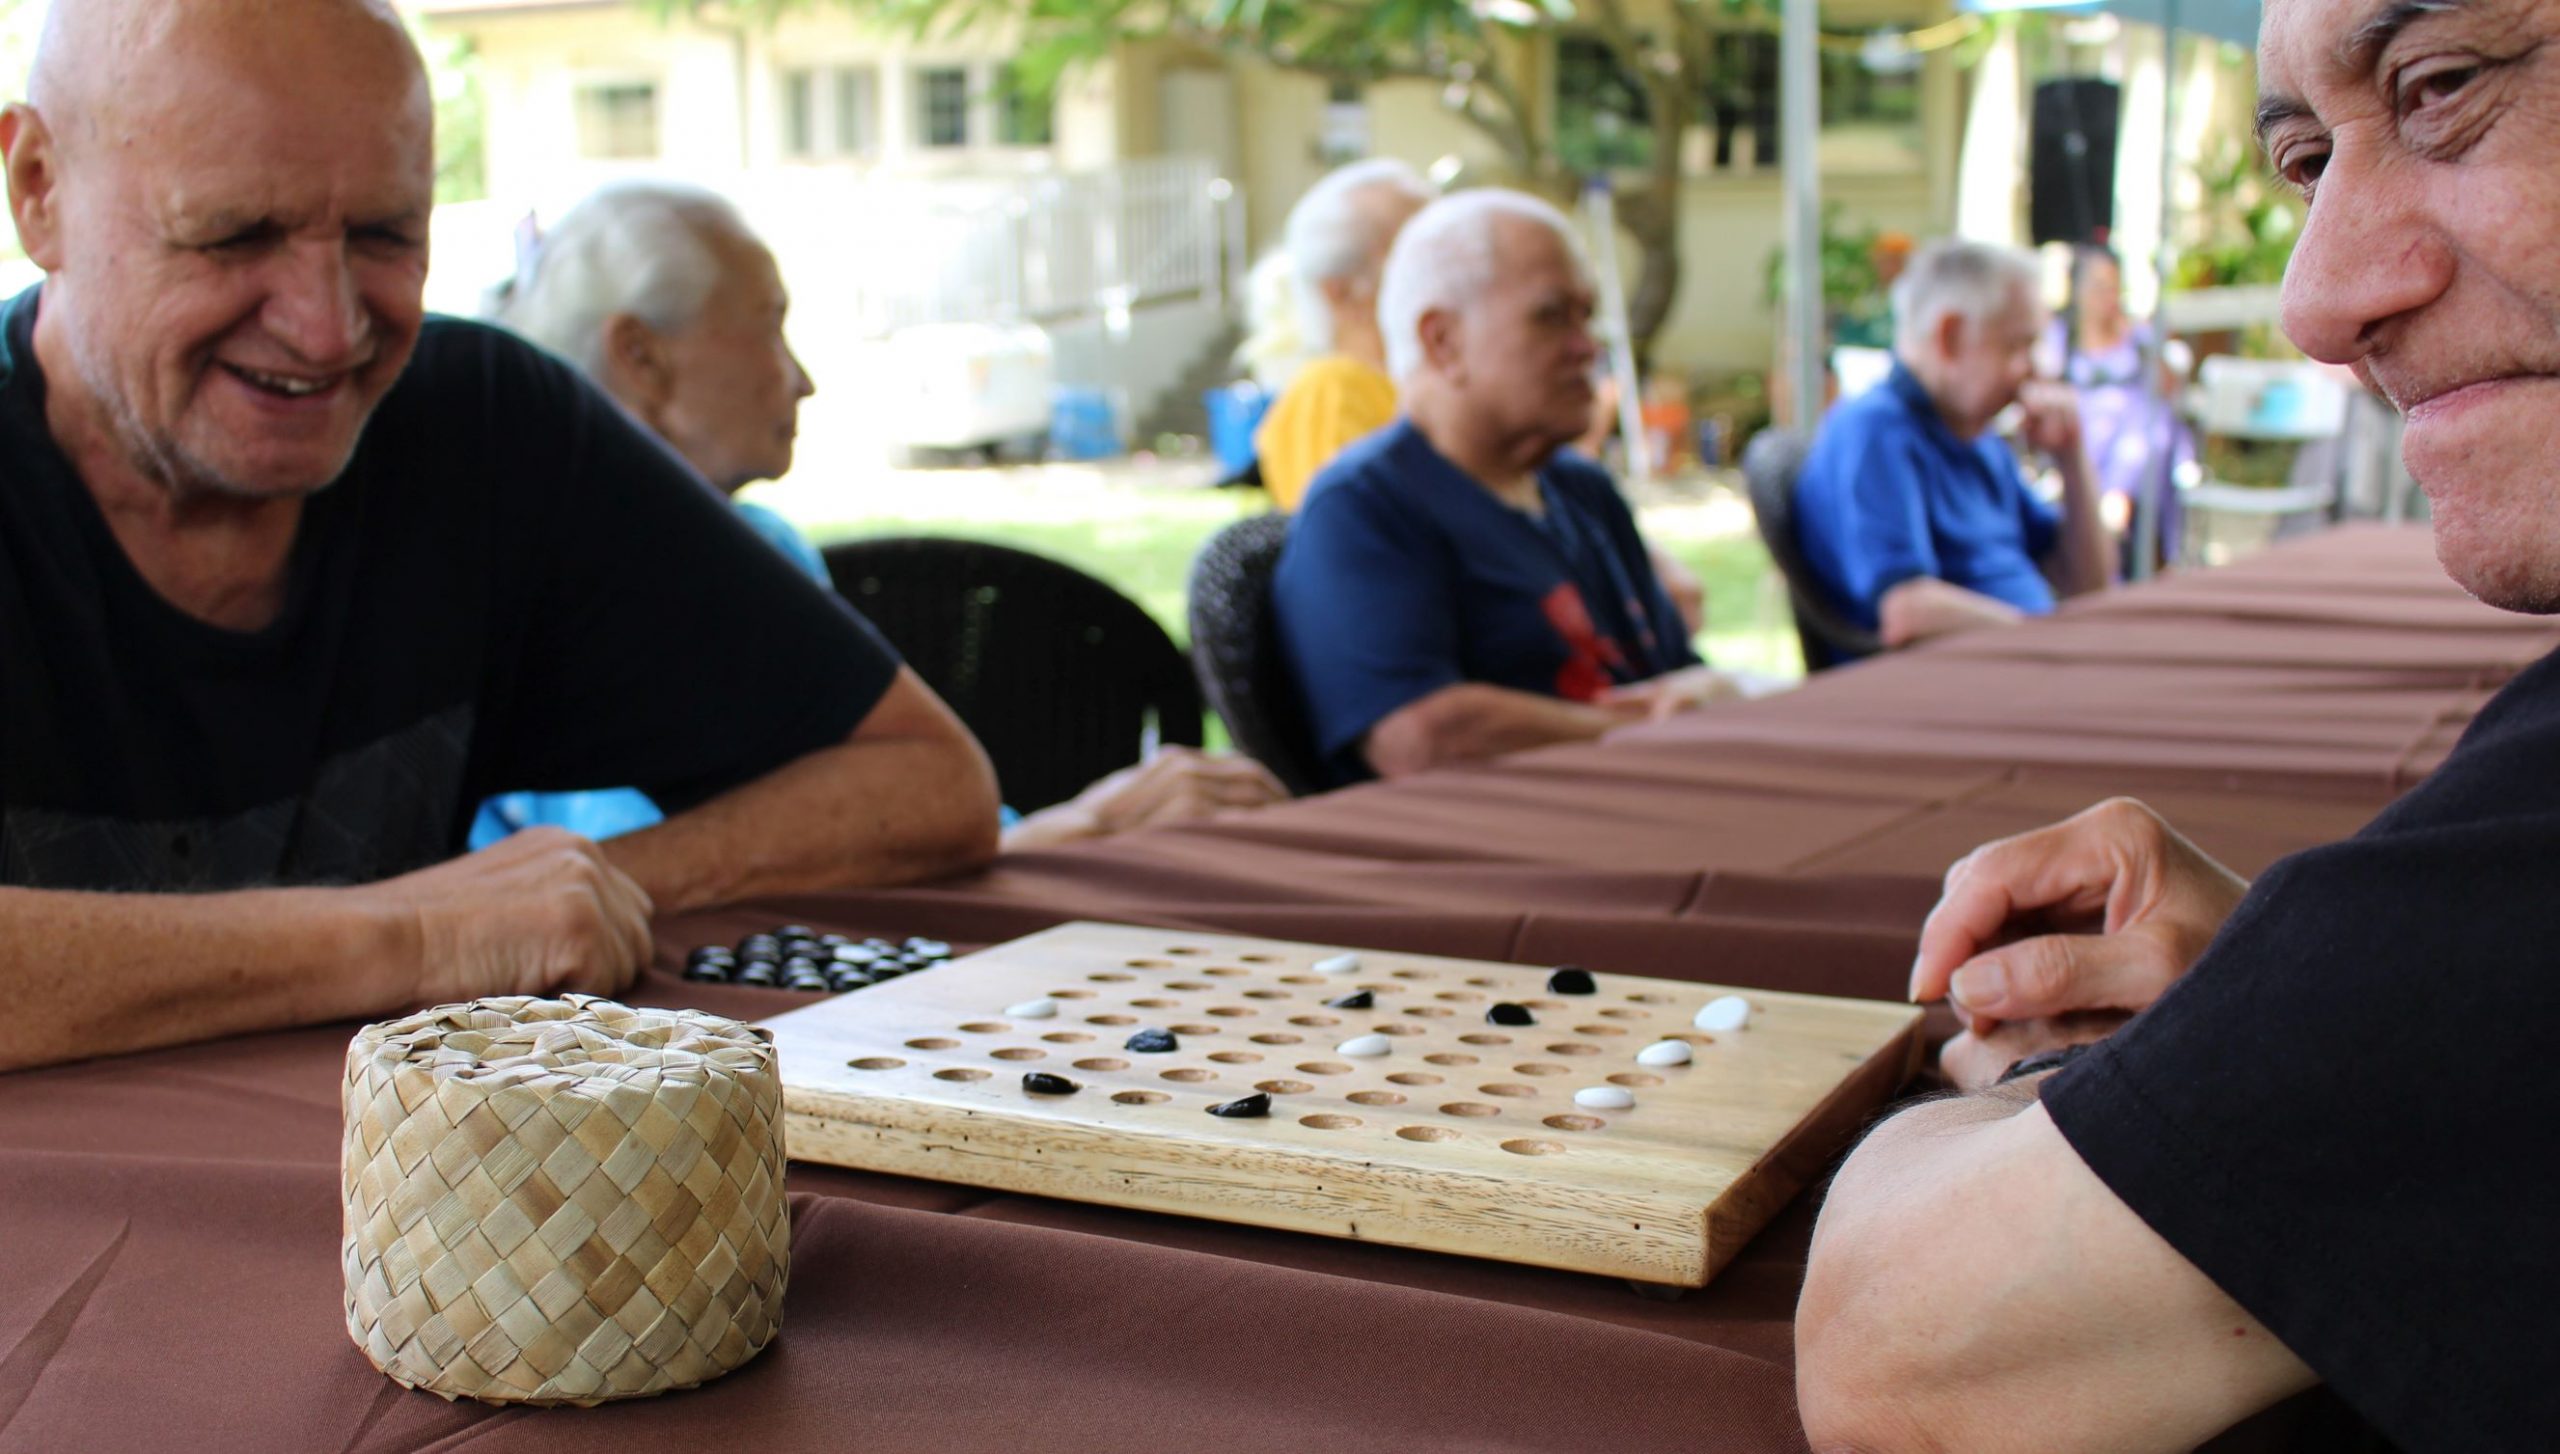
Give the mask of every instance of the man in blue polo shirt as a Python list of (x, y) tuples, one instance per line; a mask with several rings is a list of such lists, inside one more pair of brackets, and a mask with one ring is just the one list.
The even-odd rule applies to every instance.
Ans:
[(1302, 692), (1321, 756), (1338, 782), (1401, 774), (1551, 743), (1586, 740), (1625, 723), (1660, 717), (1732, 690), (1701, 664), (1612, 480), (1593, 463), (1557, 451), (1585, 430), (1593, 402), (1592, 288), (1565, 220), (1543, 201), (1486, 188), (1432, 202), (1404, 228), (1384, 268), (1378, 315), (1405, 416), (1346, 450), (1311, 485), (1274, 576), (1274, 606), (1282, 645)]
[[(1946, 240), (1921, 250), (1894, 288), (1895, 364), (1887, 383), (1838, 407), (1825, 422), (1798, 481), (1795, 508), (1799, 544), (1837, 609), (1894, 646), (2052, 611), (2057, 596), (2096, 590), (2106, 582), (2106, 545), (2074, 400), (2066, 388), (2031, 383), (2033, 348), (2044, 323), (2031, 260), (2012, 249)], [(2030, 493), (2008, 444), (1985, 431), (2012, 402), (2023, 405), (2022, 438), (2056, 462), (2064, 485), (2060, 512)]]

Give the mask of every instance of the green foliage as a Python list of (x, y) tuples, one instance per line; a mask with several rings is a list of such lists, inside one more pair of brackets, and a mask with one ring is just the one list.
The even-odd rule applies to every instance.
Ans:
[(2181, 251), (2175, 269), (2174, 284), (2181, 289), (2280, 283), (2298, 236), (2302, 219), (2299, 198), (2268, 170), (2256, 146), (2236, 139), (2226, 139), (2198, 167), (2198, 178), (2206, 201), (2190, 224), (2204, 240)]
[(415, 13), (404, 11), (404, 19), (427, 67), (434, 110), (436, 150), (436, 202), (476, 201), (486, 196), (486, 108), (480, 84), (476, 52), (466, 38), (431, 30)]
[[(1886, 299), (1875, 259), (1884, 231), (1873, 225), (1853, 229), (1843, 222), (1843, 206), (1835, 202), (1824, 205), (1819, 252), (1826, 315), (1835, 318), (1859, 318), (1882, 310)], [(1765, 263), (1765, 298), (1772, 307), (1783, 304), (1789, 282), (1784, 245), (1772, 250)]]

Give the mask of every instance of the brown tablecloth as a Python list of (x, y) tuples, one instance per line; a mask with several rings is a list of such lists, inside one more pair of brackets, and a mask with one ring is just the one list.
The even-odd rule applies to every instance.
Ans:
[[(460, 1407), (396, 1388), (371, 1369), (343, 1333), (337, 1253), (338, 1075), (349, 1026), (268, 1035), (0, 1078), (0, 1451), (191, 1450), (1155, 1449), (1798, 1450), (1789, 1332), (1812, 1208), (1793, 1206), (1706, 1291), (1663, 1303), (1599, 1279), (819, 1168), (794, 1167), (794, 1264), (783, 1337), (748, 1369), (700, 1391), (595, 1411)], [(633, 998), (755, 1017), (786, 1006), (775, 992), (684, 985), (665, 972), (683, 947), (794, 919), (830, 929), (991, 943), (1071, 918), (1103, 918), (1836, 993), (1899, 997), (1915, 930), (1947, 862), (1979, 841), (2057, 818), (2112, 792), (2141, 794), (2244, 872), (2353, 829), (2438, 762), (2483, 700), (2560, 638), (2560, 626), (2480, 608), (2438, 574), (2425, 532), (2359, 528), (2068, 608), (2058, 617), (1832, 673), (1795, 692), (1587, 745), (1352, 791), (1215, 824), (1009, 858), (987, 874), (926, 888), (769, 903), (662, 925), (662, 962)]]

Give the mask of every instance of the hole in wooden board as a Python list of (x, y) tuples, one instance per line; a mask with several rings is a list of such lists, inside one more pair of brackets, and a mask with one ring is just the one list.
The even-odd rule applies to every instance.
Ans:
[(1304, 1037), (1292, 1033), (1282, 1032), (1271, 1032), (1250, 1036), (1251, 1042), (1268, 1045), (1290, 1045), (1303, 1043)]
[(1491, 977), (1479, 976), (1466, 978), (1465, 983), (1472, 986), (1481, 987), (1492, 987), (1498, 982)]
[(1433, 977), (1430, 972), (1416, 969), (1401, 969), (1391, 972), (1394, 978), (1410, 981), (1427, 980)]
[(1498, 1116), (1501, 1112), (1499, 1107), (1482, 1103), (1461, 1101), (1444, 1104), (1440, 1108), (1442, 1113), (1454, 1116), (1474, 1118)]
[(1376, 1027), (1377, 1033), (1393, 1037), (1408, 1037), (1427, 1033), (1423, 1027), (1392, 1022), (1380, 1024)]
[(1317, 1114), (1300, 1118), (1300, 1124), (1316, 1129), (1329, 1130), (1356, 1128), (1363, 1123), (1359, 1118), (1336, 1114)]
[(1600, 1054), (1599, 1047), (1576, 1042), (1567, 1042), (1548, 1045), (1546, 1050), (1552, 1054), (1567, 1056), (1586, 1056)]
[(1177, 956), (1203, 956), (1207, 951), (1201, 948), (1190, 946), (1176, 946), (1166, 949), (1166, 953)]
[(970, 1082), (988, 1079), (990, 1075), (988, 1071), (972, 1067), (954, 1067), (935, 1072), (935, 1078), (946, 1081), (959, 1082)]
[(1256, 1000), (1281, 1000), (1291, 998), (1285, 991), (1266, 989), (1255, 989), (1242, 992), (1245, 998)]
[(1299, 1094), (1311, 1091), (1315, 1088), (1306, 1082), (1282, 1079), (1275, 1079), (1257, 1083), (1255, 1088), (1260, 1091), (1276, 1095)]
[(1481, 1092), (1488, 1095), (1507, 1098), (1524, 1098), (1537, 1096), (1538, 1092), (1534, 1087), (1525, 1084), (1509, 1083), (1497, 1083), (1479, 1086)]
[(1170, 1099), (1167, 1095), (1160, 1092), (1140, 1090), (1118, 1092), (1111, 1097), (1115, 1103), (1134, 1106), (1157, 1104)]
[(1403, 1013), (1409, 1016), (1424, 1018), (1437, 1018), (1453, 1016), (1455, 1011), (1445, 1006), (1435, 1005), (1417, 1005), (1405, 1009)]
[(1427, 1063), (1446, 1066), (1465, 1066), (1479, 1063), (1479, 1058), (1475, 1056), (1456, 1052), (1440, 1052), (1423, 1057)]
[(1133, 1008), (1161, 1009), (1179, 1007), (1180, 1001), (1155, 997), (1131, 999), (1128, 1003)]
[(1650, 992), (1641, 992), (1628, 995), (1628, 1000), (1633, 1003), (1649, 1005), (1659, 1005), (1672, 1003), (1671, 996)]
[(1402, 1139), (1419, 1142), (1441, 1142), (1456, 1139), (1458, 1133), (1441, 1127), (1423, 1126), (1402, 1127), (1395, 1133)]
[(1391, 1083), (1415, 1087), (1435, 1085), (1442, 1083), (1443, 1078), (1437, 1075), (1419, 1072), (1401, 1072), (1388, 1075), (1386, 1079)]
[(891, 1070), (903, 1067), (907, 1062), (900, 1058), (880, 1056), (852, 1060), (847, 1063), (852, 1068), (868, 1071)]
[(944, 1038), (926, 1037), (908, 1040), (905, 1044), (908, 1048), (926, 1051), (937, 1051), (957, 1048), (960, 1042)]
[(1044, 1042), (1055, 1044), (1076, 1044), (1089, 1043), (1094, 1037), (1082, 1033), (1061, 1031), (1047, 1034), (1040, 1037)]
[(1162, 960), (1146, 958), (1139, 958), (1125, 961), (1126, 967), (1143, 970), (1159, 970), (1172, 968), (1171, 964)]
[(1481, 994), (1470, 991), (1452, 991), (1437, 992), (1435, 999), (1456, 1003), (1469, 1003), (1482, 1001), (1485, 997)]
[(1310, 1015), (1291, 1017), (1289, 1024), (1311, 1027), (1327, 1027), (1339, 1025), (1341, 1021), (1338, 1016), (1318, 1015)]
[(991, 1052), (994, 1058), (1009, 1061), (1029, 1061), (1045, 1058), (1046, 1052), (1039, 1049), (1027, 1047), (1006, 1047)]
[(1614, 1025), (1594, 1024), (1575, 1027), (1575, 1033), (1602, 1037), (1621, 1036), (1629, 1032), (1623, 1027)]
[(1162, 1079), (1183, 1083), (1199, 1083), (1214, 1079), (1214, 1073), (1205, 1069), (1193, 1067), (1180, 1067), (1160, 1073)]
[(1221, 1030), (1220, 1026), (1208, 1024), (1178, 1024), (1170, 1027), (1175, 1034), (1183, 1036), (1202, 1036), (1219, 1034)]
[(1370, 1090), (1351, 1093), (1346, 1099), (1354, 1103), (1369, 1106), (1384, 1106), (1402, 1104), (1407, 1098), (1399, 1093), (1388, 1091)]
[(1239, 1018), (1256, 1016), (1259, 1012), (1251, 1008), (1240, 1006), (1215, 1006), (1206, 1011), (1210, 1016), (1224, 1018)]
[(961, 1024), (958, 1028), (964, 1032), (978, 1034), (999, 1034), (1008, 1032), (1012, 1027), (1004, 1022), (976, 1021)]
[(1091, 1072), (1111, 1072), (1127, 1069), (1129, 1062), (1119, 1059), (1107, 1057), (1094, 1057), (1073, 1062), (1075, 1068)]
[(1549, 1141), (1525, 1139), (1515, 1139), (1501, 1143), (1502, 1150), (1516, 1154), (1531, 1156), (1541, 1156), (1563, 1153), (1566, 1148), (1561, 1144)]
[(1105, 1014), (1087, 1017), (1086, 1023), (1107, 1026), (1124, 1026), (1137, 1023), (1135, 1017), (1115, 1014)]
[(1207, 1057), (1212, 1061), (1224, 1064), (1245, 1064), (1258, 1063), (1263, 1057), (1256, 1053), (1236, 1051), (1223, 1051), (1213, 1053)]
[(1318, 1075), (1328, 1075), (1347, 1074), (1353, 1069), (1350, 1065), (1338, 1062), (1316, 1061), (1299, 1064), (1296, 1068), (1303, 1073)]
[(1135, 976), (1113, 972), (1097, 972), (1087, 976), (1089, 981), (1103, 983), (1125, 983), (1134, 981)]
[(1649, 1018), (1646, 1012), (1622, 1007), (1613, 1007), (1599, 1011), (1601, 1016), (1614, 1019), (1640, 1019)]
[(1224, 978), (1246, 976), (1249, 972), (1243, 969), (1231, 966), (1219, 966), (1204, 969), (1203, 973), (1210, 976)]
[(1204, 981), (1175, 981), (1167, 983), (1166, 988), (1171, 991), (1187, 993), (1207, 992), (1215, 987)]
[(1554, 1129), (1576, 1132), (1592, 1131), (1602, 1129), (1607, 1123), (1600, 1118), (1575, 1114), (1561, 1114), (1545, 1118), (1543, 1124)]
[(1292, 985), (1317, 985), (1325, 983), (1324, 978), (1308, 975), (1281, 976), (1280, 983)]
[(1248, 964), (1268, 964), (1278, 962), (1273, 956), (1258, 954), (1244, 954), (1238, 956), (1240, 962)]
[(1510, 1036), (1488, 1033), (1475, 1033), (1459, 1036), (1461, 1043), (1483, 1046), (1498, 1046), (1512, 1043)]
[(1665, 1083), (1662, 1077), (1639, 1072), (1629, 1072), (1609, 1076), (1608, 1080), (1616, 1084), (1632, 1088), (1645, 1088), (1656, 1087)]
[(1085, 999), (1094, 997), (1094, 991), (1078, 988), (1065, 988), (1049, 991), (1049, 997), (1056, 999)]
[(1569, 1067), (1556, 1064), (1540, 1062), (1521, 1063), (1514, 1067), (1515, 1072), (1524, 1075), (1539, 1077), (1569, 1074)]

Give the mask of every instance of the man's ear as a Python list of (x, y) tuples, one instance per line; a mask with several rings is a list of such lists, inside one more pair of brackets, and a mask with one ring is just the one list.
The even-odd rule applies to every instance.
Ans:
[(1937, 358), (1942, 361), (1953, 359), (1959, 352), (1970, 321), (1959, 311), (1950, 310), (1940, 315), (1932, 332)]
[(655, 427), (655, 416), (673, 393), (674, 371), (662, 336), (639, 317), (629, 313), (617, 313), (607, 317), (602, 328), (602, 376), (597, 382), (645, 422)]
[(5, 159), (9, 205), (20, 242), (29, 259), (49, 273), (58, 269), (61, 257), (58, 149), (42, 116), (32, 105), (22, 102), (0, 109), (0, 159)]
[(1416, 330), (1424, 362), (1431, 371), (1458, 383), (1464, 383), (1461, 359), (1462, 320), (1456, 310), (1433, 308), (1425, 311), (1417, 321)]

